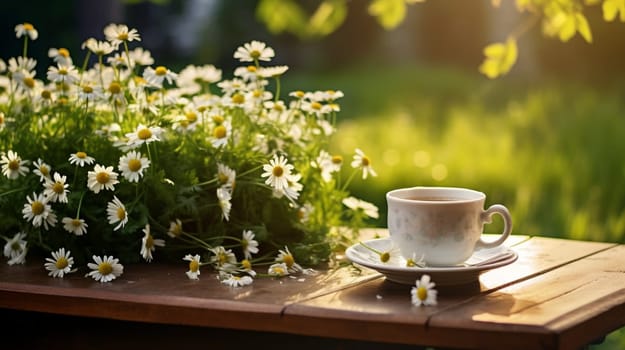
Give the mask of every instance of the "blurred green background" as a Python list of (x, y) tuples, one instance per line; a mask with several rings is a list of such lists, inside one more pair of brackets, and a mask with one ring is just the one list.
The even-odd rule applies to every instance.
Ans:
[[(14, 25), (29, 21), (39, 30), (40, 38), (29, 47), (29, 53), (38, 59), (40, 77), (48, 65), (47, 48), (67, 47), (78, 62), (82, 59), (81, 43), (89, 37), (102, 38), (102, 30), (109, 22), (124, 23), (140, 31), (143, 47), (151, 51), (157, 63), (175, 71), (188, 64), (213, 64), (229, 73), (238, 64), (231, 56), (238, 46), (250, 40), (262, 40), (277, 51), (273, 64), (284, 64), (290, 67), (283, 79), (283, 91), (340, 89), (346, 95), (340, 102), (338, 133), (333, 138), (333, 151), (349, 159), (357, 147), (366, 152), (379, 176), (365, 181), (355, 180), (350, 189), (355, 196), (378, 205), (381, 216), (370, 225), (386, 227), (385, 193), (392, 188), (421, 185), (462, 186), (481, 190), (487, 194), (487, 204), (504, 203), (513, 214), (513, 233), (625, 243), (625, 64), (625, 23), (603, 21), (599, 7), (587, 14), (595, 38), (591, 45), (576, 37), (566, 43), (543, 37), (538, 26), (521, 37), (519, 60), (508, 75), (491, 81), (478, 72), (484, 45), (503, 40), (520, 19), (511, 1), (496, 9), (490, 0), (436, 0), (410, 6), (402, 23), (392, 30), (383, 29), (367, 11), (367, 1), (350, 1), (344, 23), (325, 36), (302, 38), (289, 33), (271, 33), (255, 12), (259, 1), (178, 0), (144, 1), (89, 0), (4, 2), (0, 5), (1, 55), (4, 60), (20, 53), (22, 41), (14, 39)], [(613, 332), (598, 349), (625, 349), (625, 330)], [(305, 8), (314, 8), (319, 1), (301, 1)], [(486, 229), (497, 232), (501, 223), (496, 221)]]

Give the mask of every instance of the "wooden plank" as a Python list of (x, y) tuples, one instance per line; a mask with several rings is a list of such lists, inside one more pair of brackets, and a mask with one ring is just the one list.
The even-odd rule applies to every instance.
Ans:
[(189, 280), (185, 274), (185, 265), (176, 266), (165, 264), (142, 264), (127, 266), (123, 275), (110, 283), (101, 283), (84, 277), (84, 273), (71, 274), (62, 279), (48, 277), (42, 265), (31, 262), (25, 265), (12, 266), (0, 265), (0, 307), (21, 310), (47, 312), (66, 315), (96, 317), (134, 321), (272, 331), (279, 331), (281, 326), (281, 315), (285, 305), (329, 293), (380, 277), (377, 273), (365, 273), (354, 274), (350, 269), (323, 270), (314, 275), (301, 275), (279, 279), (271, 278), (259, 278), (250, 286), (242, 288), (232, 288), (220, 283), (209, 269), (204, 269), (199, 280)]
[[(545, 273), (614, 246), (610, 243), (583, 242), (559, 239), (533, 237), (519, 242), (513, 249), (519, 253), (519, 259), (510, 265), (486, 272), (480, 276), (480, 282), (472, 285), (454, 287), (438, 288), (439, 294), (438, 305), (434, 307), (415, 307), (410, 304), (410, 286), (397, 284), (383, 280), (375, 280), (351, 289), (346, 290), (288, 306), (284, 315), (310, 335), (320, 335), (329, 332), (329, 335), (360, 339), (364, 336), (375, 341), (441, 346), (461, 347), (471, 343), (476, 334), (496, 338), (502, 333), (504, 341), (509, 334), (519, 331), (533, 337), (535, 342), (547, 341), (552, 343), (556, 340), (551, 335), (551, 331), (531, 324), (509, 324), (501, 328), (482, 329), (478, 328), (466, 332), (459, 326), (453, 332), (441, 331), (431, 323), (432, 317), (442, 312), (465, 306), (470, 310), (473, 306), (473, 300), (519, 282), (539, 277)], [(458, 322), (472, 324), (475, 322), (467, 319)]]
[[(580, 348), (613, 330), (625, 325), (623, 313), (625, 307), (625, 246), (617, 246), (547, 272), (536, 277), (507, 287), (490, 294), (482, 295), (462, 305), (439, 312), (431, 317), (429, 326), (452, 331), (462, 329), (470, 333), (486, 330), (508, 333), (507, 326), (520, 326), (537, 327), (556, 336), (548, 348), (567, 349)], [(525, 349), (545, 347), (545, 342), (531, 342), (522, 332), (516, 335), (510, 334), (508, 341), (516, 344), (513, 348)]]

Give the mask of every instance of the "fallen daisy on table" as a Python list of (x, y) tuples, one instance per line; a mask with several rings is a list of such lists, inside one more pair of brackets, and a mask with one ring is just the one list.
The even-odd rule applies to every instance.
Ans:
[(420, 279), (416, 280), (416, 286), (412, 287), (411, 291), (412, 303), (413, 305), (418, 306), (425, 305), (425, 306), (437, 304), (437, 290), (434, 289), (435, 283), (431, 281), (430, 276), (426, 274), (423, 274)]

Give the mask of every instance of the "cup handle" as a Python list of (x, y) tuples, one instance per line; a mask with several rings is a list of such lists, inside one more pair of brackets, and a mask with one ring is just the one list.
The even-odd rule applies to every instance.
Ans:
[(500, 245), (508, 238), (511, 233), (512, 227), (512, 219), (510, 213), (506, 207), (500, 204), (495, 204), (490, 206), (487, 210), (483, 211), (481, 218), (483, 222), (488, 224), (492, 222), (492, 215), (497, 214), (501, 215), (503, 219), (504, 223), (504, 228), (501, 236), (497, 239), (491, 242), (485, 242), (482, 237), (476, 244), (476, 248), (492, 248)]

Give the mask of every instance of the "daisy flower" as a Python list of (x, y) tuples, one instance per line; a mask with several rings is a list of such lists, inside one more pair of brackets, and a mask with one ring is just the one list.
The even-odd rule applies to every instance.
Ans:
[(349, 208), (355, 211), (361, 211), (369, 217), (376, 219), (379, 217), (378, 207), (373, 204), (359, 199), (351, 196), (342, 200), (342, 203)]
[(219, 205), (221, 209), (222, 214), (222, 218), (229, 222), (229, 218), (232, 205), (231, 202), (231, 194), (230, 190), (226, 187), (219, 187), (216, 191), (217, 196)]
[(101, 92), (101, 88), (99, 86), (95, 86), (91, 83), (83, 83), (79, 89), (78, 96), (79, 100), (86, 101), (94, 101), (99, 100), (104, 98), (104, 94)]
[(69, 192), (67, 189), (69, 185), (66, 182), (66, 176), (55, 172), (53, 180), (46, 178), (44, 185), (44, 194), (50, 202), (57, 202), (66, 203), (68, 202), (67, 193)]
[(235, 188), (236, 171), (221, 163), (217, 163), (217, 180), (220, 186), (229, 188), (231, 190)]
[(255, 239), (255, 234), (250, 230), (244, 230), (242, 234), (241, 245), (245, 258), (246, 259), (251, 259), (252, 255), (258, 253), (259, 249), (258, 248), (258, 243)]
[(86, 233), (87, 233), (87, 229), (88, 225), (83, 219), (77, 218), (64, 217), (62, 220), (63, 228), (67, 231), (77, 236), (81, 236)]
[(91, 277), (97, 281), (102, 283), (109, 282), (115, 279), (123, 274), (123, 265), (119, 263), (119, 259), (115, 258), (112, 256), (103, 255), (105, 256), (103, 258), (99, 256), (93, 255), (92, 259), (96, 263), (88, 263), (88, 267), (93, 271), (88, 272), (85, 277)]
[(30, 171), (26, 166), (29, 162), (25, 160), (22, 160), (20, 156), (15, 152), (9, 150), (7, 154), (2, 153), (2, 156), (0, 160), (0, 164), (2, 165), (2, 171), (3, 175), (12, 180), (16, 179), (20, 176), (23, 176)]
[(275, 55), (274, 49), (267, 47), (265, 43), (255, 40), (238, 47), (234, 54), (234, 58), (242, 62), (270, 61)]
[(280, 156), (274, 155), (273, 159), (270, 160), (269, 164), (263, 165), (264, 174), (263, 172), (260, 177), (267, 177), (265, 184), (272, 186), (276, 190), (282, 191), (289, 186), (288, 177), (290, 176), (293, 169), (293, 165), (289, 164), (287, 158), (281, 155)]
[(120, 158), (118, 168), (121, 173), (122, 171), (122, 176), (130, 182), (139, 182), (139, 180), (143, 175), (143, 171), (150, 166), (150, 160), (142, 156), (141, 152), (130, 151), (124, 155)]
[(246, 273), (251, 276), (254, 277), (255, 277), (257, 273), (255, 272), (257, 271), (253, 270), (251, 261), (247, 259), (243, 259), (240, 263), (240, 271)]
[(31, 23), (30, 23), (24, 22), (26, 23), (22, 23), (15, 26), (16, 37), (19, 38), (25, 35), (29, 35), (27, 36), (32, 40), (36, 40), (38, 37), (38, 32)]
[(47, 164), (40, 158), (35, 162), (34, 163), (34, 168), (33, 172), (38, 175), (40, 176), (40, 181), (45, 182), (45, 181), (50, 179), (51, 167)]
[(239, 287), (249, 285), (253, 283), (253, 281), (252, 277), (246, 275), (244, 276), (239, 276), (231, 274), (225, 274), (224, 276), (220, 276), (220, 279), (221, 283), (225, 284), (231, 287)]
[(163, 132), (162, 128), (156, 126), (150, 127), (139, 124), (133, 133), (128, 133), (125, 135), (127, 139), (127, 143), (129, 147), (134, 148), (138, 147), (145, 143), (148, 144), (155, 141), (160, 141), (159, 136)]
[(175, 221), (170, 221), (170, 226), (167, 232), (168, 236), (172, 238), (174, 238), (178, 237), (184, 232), (182, 227), (182, 223), (180, 219), (176, 219)]
[(115, 195), (113, 200), (107, 204), (107, 217), (110, 225), (117, 223), (117, 225), (113, 230), (117, 230), (125, 226), (128, 221), (128, 216), (124, 205)]
[(257, 74), (264, 78), (269, 78), (281, 76), (283, 74), (288, 70), (288, 66), (284, 66), (264, 67), (259, 68)]
[(90, 50), (94, 54), (98, 56), (103, 56), (107, 55), (111, 53), (115, 50), (115, 47), (106, 41), (99, 41), (95, 39), (91, 38), (84, 42), (83, 46)]
[(178, 75), (167, 68), (163, 66), (157, 66), (155, 69), (151, 67), (147, 67), (143, 73), (143, 78), (151, 85), (155, 87), (162, 88), (163, 82), (165, 79), (171, 85)]
[(69, 50), (65, 48), (50, 48), (48, 51), (48, 57), (52, 58), (55, 63), (66, 65), (73, 65), (72, 58), (71, 58)]
[(287, 267), (285, 263), (273, 263), (268, 269), (268, 274), (271, 276), (280, 277), (284, 276), (289, 275), (289, 272)]
[(435, 283), (430, 281), (430, 276), (424, 273), (419, 280), (416, 280), (416, 286), (412, 287), (411, 292), (411, 296), (412, 304), (416, 306), (427, 305), (437, 305), (437, 290), (434, 289)]
[(70, 164), (75, 164), (78, 166), (83, 167), (86, 165), (90, 165), (96, 160), (92, 157), (88, 156), (87, 152), (79, 151), (75, 153), (70, 155), (69, 160)]
[(50, 204), (48, 204), (48, 199), (42, 193), (38, 195), (33, 192), (33, 197), (27, 196), (28, 203), (25, 203), (22, 211), (24, 220), (31, 221), (34, 227), (39, 227), (43, 225), (46, 230), (48, 229), (48, 225), (55, 226), (57, 220), (55, 215), (52, 211)]
[(299, 272), (303, 270), (301, 266), (295, 262), (295, 258), (289, 250), (287, 246), (286, 245), (284, 250), (279, 250), (279, 255), (275, 258), (275, 262), (282, 263), (284, 263), (289, 272), (292, 273)]
[(150, 51), (144, 49), (140, 47), (138, 47), (131, 51), (129, 52), (131, 60), (138, 64), (142, 66), (148, 66), (153, 64), (154, 60), (151, 55)]
[(54, 277), (54, 278), (58, 277), (63, 278), (65, 274), (72, 272), (72, 267), (74, 263), (74, 259), (70, 256), (71, 252), (68, 250), (66, 253), (65, 248), (61, 248), (57, 251), (51, 253), (53, 258), (48, 258), (44, 259), (47, 261), (44, 265), (45, 269), (49, 271), (48, 275)]
[(26, 256), (28, 251), (28, 247), (25, 245), (23, 249), (18, 254), (7, 261), (7, 264), (11, 266), (13, 265), (20, 264), (24, 264), (26, 261)]
[(228, 139), (231, 133), (231, 125), (229, 121), (224, 121), (224, 122), (214, 127), (213, 132), (213, 137), (211, 142), (214, 148), (218, 148), (224, 146), (228, 143)]
[(156, 248), (156, 246), (163, 247), (165, 246), (165, 241), (161, 239), (154, 239), (150, 232), (150, 225), (146, 224), (145, 228), (143, 230), (144, 236), (142, 239), (142, 245), (140, 254), (147, 262), (151, 262), (153, 258), (152, 253)]
[(185, 272), (189, 279), (195, 280), (199, 280), (201, 262), (200, 261), (200, 256), (201, 255), (197, 254), (193, 256), (189, 254), (182, 259), (189, 262), (189, 270)]
[(351, 165), (354, 168), (361, 168), (363, 172), (362, 178), (365, 179), (367, 178), (369, 174), (374, 177), (378, 175), (371, 166), (370, 159), (366, 156), (362, 150), (356, 149), (355, 151), (356, 153), (353, 158)]
[(316, 165), (321, 171), (321, 176), (325, 182), (330, 182), (332, 178), (332, 173), (339, 172), (343, 163), (343, 158), (339, 155), (332, 156), (326, 151), (322, 150), (316, 160)]
[(98, 164), (96, 164), (93, 171), (88, 171), (88, 188), (92, 191), (97, 194), (102, 190), (109, 190), (114, 191), (114, 186), (120, 182), (117, 179), (118, 173), (114, 172), (112, 166), (105, 167)]
[(71, 85), (79, 81), (79, 74), (77, 69), (73, 65), (69, 65), (57, 64), (57, 66), (49, 66), (47, 73), (47, 79), (50, 81), (55, 83)]
[(104, 33), (107, 40), (117, 47), (120, 44), (125, 42), (142, 41), (136, 29), (129, 29), (126, 25), (122, 24), (115, 24), (114, 23), (107, 25), (104, 29)]
[(4, 256), (9, 259), (13, 259), (21, 255), (24, 250), (26, 249), (27, 245), (27, 241), (23, 239), (27, 236), (24, 232), (20, 232), (15, 234), (12, 239), (4, 239), (8, 242), (4, 245), (3, 252)]
[(226, 250), (223, 246), (218, 246), (209, 250), (214, 254), (211, 258), (209, 263), (213, 264), (216, 268), (220, 268), (225, 266), (236, 265), (237, 262), (235, 254), (230, 249)]

